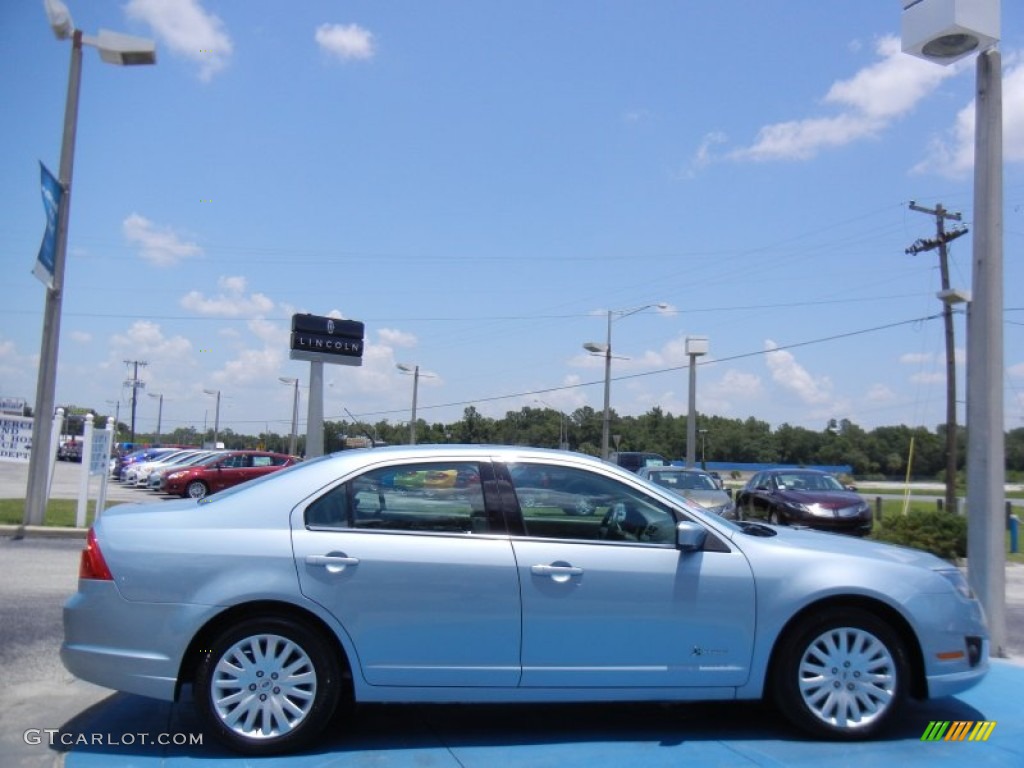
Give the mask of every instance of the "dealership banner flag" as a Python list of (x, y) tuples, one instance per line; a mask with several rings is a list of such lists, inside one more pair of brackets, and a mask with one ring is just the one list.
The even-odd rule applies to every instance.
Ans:
[(63, 196), (63, 188), (58, 179), (53, 176), (41, 161), (41, 188), (43, 204), (47, 219), (46, 227), (33, 273), (40, 280), (52, 290), (54, 286), (56, 253), (56, 238), (59, 210)]

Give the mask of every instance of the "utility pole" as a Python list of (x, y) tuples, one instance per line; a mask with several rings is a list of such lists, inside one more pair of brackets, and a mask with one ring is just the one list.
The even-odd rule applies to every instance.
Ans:
[(131, 388), (131, 414), (130, 441), (134, 447), (135, 439), (136, 408), (137, 406), (137, 390), (145, 387), (145, 382), (141, 381), (138, 376), (140, 366), (144, 367), (148, 365), (147, 361), (125, 360), (125, 364), (133, 367), (133, 373), (131, 378), (126, 380), (124, 385)]
[(945, 219), (961, 222), (961, 214), (947, 212), (940, 203), (933, 209), (920, 206), (911, 201), (909, 206), (911, 210), (936, 216), (936, 237), (932, 239), (920, 239), (904, 251), (908, 254), (914, 254), (938, 248), (940, 265), (941, 291), (938, 295), (943, 302), (943, 316), (945, 331), (946, 380), (947, 386), (946, 421), (946, 454), (945, 509), (952, 514), (957, 511), (956, 482), (957, 468), (956, 368), (952, 304), (964, 300), (964, 293), (950, 290), (947, 243), (967, 233), (967, 228), (962, 226), (950, 232), (945, 232)]

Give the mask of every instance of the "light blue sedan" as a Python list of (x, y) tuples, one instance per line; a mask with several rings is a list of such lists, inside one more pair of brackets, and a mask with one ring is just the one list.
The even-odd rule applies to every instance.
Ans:
[(238, 752), (264, 754), (295, 750), (319, 736), (343, 697), (362, 702), (496, 702), (671, 701), (769, 699), (797, 726), (819, 737), (853, 739), (875, 736), (897, 717), (904, 699), (948, 696), (972, 687), (987, 673), (989, 642), (981, 608), (956, 567), (925, 553), (835, 535), (726, 520), (611, 464), (568, 452), (507, 447), (446, 445), (354, 450), (307, 462), (204, 499), (117, 507), (103, 512), (87, 537), (78, 592), (65, 604), (63, 662), (74, 675), (101, 686), (172, 701), (191, 683), (197, 708), (213, 733)]

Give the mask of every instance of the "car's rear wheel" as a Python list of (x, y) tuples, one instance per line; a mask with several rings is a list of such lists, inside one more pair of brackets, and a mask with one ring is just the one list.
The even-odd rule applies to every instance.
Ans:
[(818, 736), (845, 739), (862, 739), (874, 735), (889, 722), (904, 700), (909, 686), (909, 667), (905, 645), (896, 631), (882, 620), (859, 608), (834, 608), (811, 616), (780, 640), (772, 676), (774, 698), (782, 713), (799, 728)]
[(198, 499), (204, 498), (207, 495), (208, 491), (206, 484), (199, 480), (195, 480), (188, 483), (186, 487), (186, 494), (189, 498)]
[(227, 630), (210, 643), (210, 648), (198, 666), (195, 683), (195, 697), (198, 710), (216, 736), (231, 749), (248, 755), (268, 755), (301, 748), (321, 733), (336, 708), (341, 688), (341, 670), (336, 656), (321, 634), (298, 622), (285, 618), (250, 619)]

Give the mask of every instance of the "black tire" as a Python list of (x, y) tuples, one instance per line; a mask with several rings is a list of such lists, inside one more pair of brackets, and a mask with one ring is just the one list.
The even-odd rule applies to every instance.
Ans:
[(829, 609), (810, 616), (787, 633), (778, 643), (772, 670), (771, 688), (775, 703), (790, 722), (812, 735), (833, 739), (854, 740), (869, 738), (885, 728), (902, 706), (910, 684), (907, 651), (899, 634), (888, 624), (865, 610), (850, 607)]
[[(273, 617), (247, 620), (223, 632), (213, 641), (197, 667), (194, 688), (194, 695), (198, 712), (214, 735), (231, 750), (248, 755), (271, 755), (299, 749), (320, 735), (336, 709), (342, 685), (341, 669), (336, 654), (322, 635), (303, 624), (286, 618)], [(282, 685), (285, 670), (290, 677), (290, 685)], [(247, 691), (251, 696), (238, 696)]]
[(207, 495), (208, 491), (206, 484), (199, 480), (195, 480), (188, 483), (185, 489), (185, 496), (195, 499), (202, 499)]

